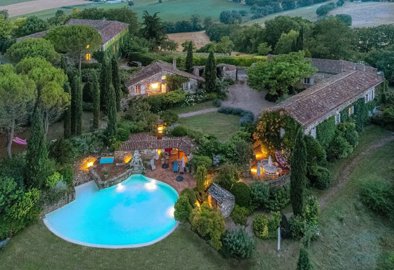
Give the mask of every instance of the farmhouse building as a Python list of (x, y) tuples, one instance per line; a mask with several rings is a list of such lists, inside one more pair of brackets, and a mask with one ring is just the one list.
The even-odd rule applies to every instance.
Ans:
[(336, 126), (351, 119), (355, 124), (357, 129), (361, 130), (364, 125), (375, 110), (379, 87), (384, 81), (384, 77), (374, 68), (362, 64), (339, 60), (309, 59), (318, 72), (310, 77), (304, 79), (305, 90), (262, 112), (254, 136), (254, 148), (255, 160), (251, 167), (252, 176), (260, 177), (259, 168), (268, 160), (270, 155), (276, 159), (272, 164), (286, 172), (286, 161), (292, 148), (298, 127), (301, 127), (304, 133), (316, 139), (326, 150), (335, 135)]
[[(100, 47), (100, 51), (113, 54), (117, 54), (119, 51), (120, 45), (124, 38), (128, 32), (128, 24), (116, 21), (102, 20), (75, 19), (74, 19), (70, 19), (65, 25), (84, 25), (89, 26), (95, 29), (100, 35), (102, 39), (102, 42)], [(23, 37), (19, 38), (18, 41), (28, 38), (44, 38), (48, 31), (42, 31)], [(90, 61), (92, 58), (92, 53), (94, 52), (89, 51), (89, 45), (87, 45), (87, 51), (85, 55), (85, 61)]]
[[(301, 125), (305, 133), (310, 135), (316, 138), (316, 130), (319, 124), (332, 117), (337, 125), (342, 122), (341, 115), (346, 114), (350, 117), (358, 111), (355, 108), (355, 103), (361, 101), (365, 103), (370, 103), (375, 99), (376, 93), (376, 89), (384, 80), (383, 76), (379, 75), (376, 69), (366, 65), (342, 60), (311, 59), (312, 65), (318, 70), (312, 77), (304, 79), (304, 85), (310, 86), (305, 90), (289, 98), (283, 102), (269, 110), (277, 111), (279, 110), (284, 111)], [(372, 114), (374, 107), (369, 108), (369, 114)]]
[(154, 95), (166, 93), (171, 90), (176, 90), (174, 89), (169, 89), (168, 84), (169, 76), (178, 76), (184, 79), (184, 81), (182, 84), (182, 89), (188, 92), (193, 92), (198, 89), (200, 83), (204, 82), (204, 78), (177, 69), (176, 65), (176, 61), (174, 60), (173, 65), (162, 61), (156, 61), (147, 66), (143, 68), (139, 71), (132, 75), (132, 76), (126, 84), (127, 90), (128, 88), (129, 97), (135, 96), (146, 95)]

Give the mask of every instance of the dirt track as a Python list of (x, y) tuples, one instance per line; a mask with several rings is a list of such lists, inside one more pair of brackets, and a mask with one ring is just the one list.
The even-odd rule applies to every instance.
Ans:
[(59, 8), (65, 6), (69, 6), (88, 3), (87, 2), (86, 0), (34, 0), (32, 1), (18, 3), (0, 7), (3, 9), (8, 10), (10, 17), (20, 16), (22, 15), (40, 11), (45, 10)]

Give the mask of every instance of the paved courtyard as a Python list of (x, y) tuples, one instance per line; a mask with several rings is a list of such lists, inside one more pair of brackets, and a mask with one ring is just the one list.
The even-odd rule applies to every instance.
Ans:
[(222, 102), (222, 106), (239, 108), (250, 111), (257, 117), (263, 109), (265, 109), (274, 106), (275, 104), (264, 99), (266, 92), (259, 92), (252, 89), (245, 83), (237, 83), (229, 87), (228, 99)]

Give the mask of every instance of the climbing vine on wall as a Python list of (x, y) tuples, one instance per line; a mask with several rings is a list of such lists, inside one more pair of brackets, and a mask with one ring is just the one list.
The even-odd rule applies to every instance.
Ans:
[(332, 140), (335, 134), (336, 128), (335, 121), (335, 117), (331, 117), (326, 120), (318, 125), (317, 128), (317, 139), (326, 150), (328, 146)]
[[(274, 112), (266, 112), (262, 114), (257, 124), (255, 133), (253, 135), (254, 139), (260, 141), (270, 151), (277, 149), (291, 149), (294, 144), (294, 140), (296, 132), (299, 126), (297, 122), (290, 117), (283, 111), (278, 111)], [(285, 131), (283, 137), (281, 137), (281, 127)]]

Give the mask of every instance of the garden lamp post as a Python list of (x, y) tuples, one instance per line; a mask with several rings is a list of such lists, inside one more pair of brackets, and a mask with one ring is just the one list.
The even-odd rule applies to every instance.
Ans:
[(161, 120), (160, 119), (157, 123), (156, 132), (157, 139), (162, 139), (164, 133), (165, 125), (163, 121)]

